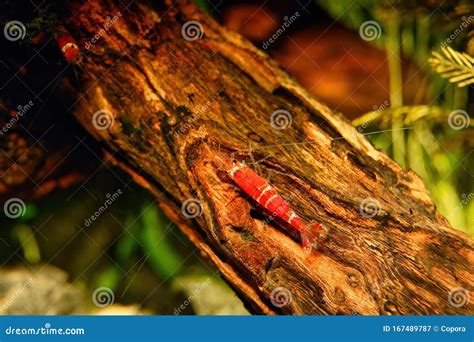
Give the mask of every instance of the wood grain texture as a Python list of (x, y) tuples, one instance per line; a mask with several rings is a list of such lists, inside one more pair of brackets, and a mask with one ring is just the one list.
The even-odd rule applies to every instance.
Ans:
[[(468, 303), (458, 308), (448, 302), (449, 292), (458, 287), (473, 291), (473, 240), (452, 228), (438, 212), (420, 178), (412, 172), (403, 170), (383, 153), (377, 150), (341, 116), (320, 103), (291, 79), (271, 60), (238, 35), (223, 28), (186, 1), (159, 3), (133, 2), (126, 10), (111, 1), (97, 0), (86, 4), (74, 3), (70, 9), (77, 14), (66, 24), (82, 46), (104, 26), (107, 17), (123, 13), (89, 49), (85, 49), (81, 65), (81, 84), (73, 110), (78, 120), (109, 152), (120, 166), (127, 170), (156, 196), (165, 210), (222, 274), (254, 313), (278, 314), (473, 314), (473, 303)], [(307, 257), (298, 241), (287, 233), (280, 223), (268, 220), (257, 205), (241, 192), (215, 162), (216, 156), (236, 159), (250, 164), (284, 196), (297, 213), (307, 221), (316, 220), (328, 226), (328, 235), (316, 254)], [(203, 38), (191, 41), (182, 38), (182, 26), (192, 19), (202, 24)], [(283, 110), (291, 114), (291, 123), (286, 129), (278, 130), (272, 127), (270, 117), (275, 110)], [(200, 201), (202, 214), (191, 220), (182, 215), (181, 206), (188, 198)], [(272, 304), (272, 292), (282, 286), (291, 298), (285, 306)], [(105, 130), (94, 127), (93, 113), (106, 110), (110, 123)], [(375, 210), (361, 210), (366, 203), (375, 204)]]

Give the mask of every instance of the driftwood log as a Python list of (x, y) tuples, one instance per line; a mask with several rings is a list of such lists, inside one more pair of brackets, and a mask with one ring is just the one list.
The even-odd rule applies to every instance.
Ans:
[[(421, 179), (411, 171), (404, 170), (372, 145), (340, 115), (320, 103), (290, 78), (269, 58), (240, 36), (224, 28), (187, 1), (159, 2), (135, 1), (127, 5), (117, 1), (71, 2), (64, 24), (81, 46), (83, 54), (77, 67), (80, 87), (65, 82), (62, 89), (75, 97), (67, 106), (80, 123), (107, 150), (107, 158), (126, 170), (154, 194), (166, 212), (216, 267), (254, 313), (285, 314), (473, 314), (474, 305), (468, 301), (474, 282), (474, 255), (472, 239), (448, 226), (448, 221), (438, 213)], [(328, 228), (327, 235), (314, 254), (305, 254), (297, 237), (289, 234), (279, 222), (268, 220), (268, 214), (238, 189), (229, 177), (217, 166), (216, 157), (243, 160), (270, 182), (288, 201), (294, 210), (307, 221), (317, 220)]]

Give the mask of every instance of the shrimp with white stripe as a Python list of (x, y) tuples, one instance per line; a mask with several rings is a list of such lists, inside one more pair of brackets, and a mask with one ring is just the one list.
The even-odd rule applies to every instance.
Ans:
[(319, 223), (315, 223), (307, 224), (296, 214), (282, 196), (262, 177), (255, 172), (243, 162), (233, 160), (231, 168), (224, 168), (229, 175), (239, 188), (247, 194), (254, 200), (270, 212), (275, 216), (287, 223), (301, 234), (301, 239), (304, 250), (309, 252), (317, 247), (317, 245), (325, 231), (324, 227)]

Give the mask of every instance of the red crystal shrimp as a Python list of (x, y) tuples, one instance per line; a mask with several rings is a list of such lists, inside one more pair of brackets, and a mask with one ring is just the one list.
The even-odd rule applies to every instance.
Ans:
[(324, 227), (319, 223), (313, 223), (307, 224), (296, 214), (282, 196), (262, 177), (255, 172), (249, 167), (245, 163), (233, 160), (232, 164), (225, 162), (224, 169), (240, 189), (248, 195), (254, 200), (274, 215), (288, 224), (293, 228), (300, 233), (303, 247), (305, 251), (310, 252), (317, 247), (317, 244), (325, 231)]
[(76, 41), (63, 26), (57, 26), (57, 31), (54, 35), (56, 41), (61, 51), (68, 63), (75, 63), (79, 62), (80, 50), (78, 45)]

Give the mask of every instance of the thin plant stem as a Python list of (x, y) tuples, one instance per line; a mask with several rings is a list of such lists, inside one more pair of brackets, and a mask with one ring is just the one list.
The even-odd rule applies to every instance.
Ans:
[[(400, 19), (398, 13), (389, 17), (387, 21), (387, 30), (386, 49), (388, 61), (390, 82), (390, 96), (391, 108), (395, 109), (403, 106), (402, 79), (400, 44)], [(400, 128), (403, 128), (403, 117), (400, 115), (392, 115), (391, 121), (392, 127), (393, 158), (403, 167), (407, 166), (405, 158), (406, 154), (405, 137), (405, 132)]]

